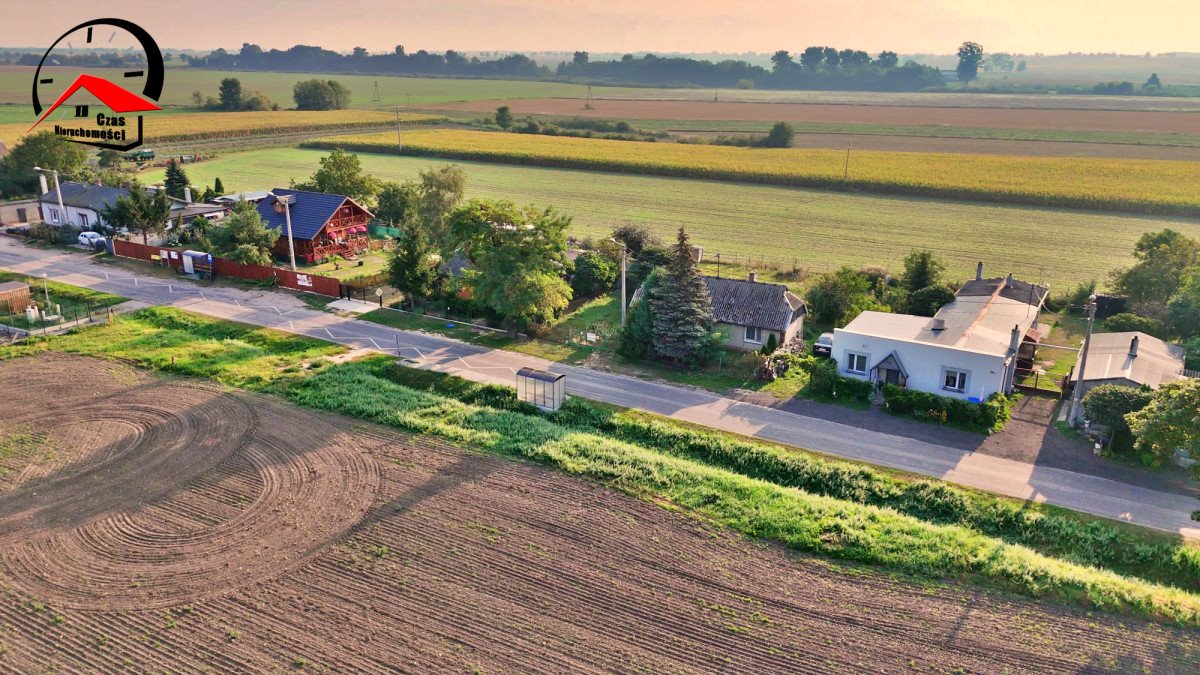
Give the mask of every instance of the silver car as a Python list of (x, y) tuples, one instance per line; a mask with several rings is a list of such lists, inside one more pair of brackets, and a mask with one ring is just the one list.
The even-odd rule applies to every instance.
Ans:
[(813, 355), (826, 357), (828, 358), (832, 356), (833, 337), (833, 333), (827, 332), (820, 335), (816, 341), (812, 344), (811, 351)]

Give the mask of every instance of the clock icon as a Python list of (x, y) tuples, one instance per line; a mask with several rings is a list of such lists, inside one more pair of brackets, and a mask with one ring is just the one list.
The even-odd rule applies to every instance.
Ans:
[[(164, 78), (164, 66), (161, 52), (156, 42), (143, 28), (127, 20), (105, 17), (86, 22), (69, 29), (53, 43), (43, 56), (34, 75), (31, 98), (35, 115), (39, 116), (35, 127), (58, 109), (60, 118), (93, 118), (102, 125), (126, 119), (115, 115), (161, 109), (155, 103), (161, 96)], [(61, 58), (71, 51), (83, 48), (102, 50), (113, 49), (125, 57), (114, 62), (121, 64), (116, 70), (99, 55), (95, 66), (78, 66), (78, 59)], [(141, 116), (137, 115), (138, 138), (131, 144), (78, 141), (90, 145), (123, 149), (136, 146), (141, 141)], [(104, 111), (111, 111), (115, 116), (108, 118)], [(92, 106), (102, 111), (98, 116), (93, 111)], [(69, 98), (73, 106), (62, 106)], [(124, 65), (133, 60), (137, 66)]]

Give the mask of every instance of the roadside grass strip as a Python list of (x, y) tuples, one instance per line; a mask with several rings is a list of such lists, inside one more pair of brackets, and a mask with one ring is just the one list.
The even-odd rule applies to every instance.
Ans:
[[(792, 549), (877, 565), (914, 576), (959, 578), (1032, 596), (1172, 621), (1200, 628), (1200, 595), (1050, 556), (957, 523), (937, 523), (907, 514), (892, 505), (878, 506), (822, 494), (816, 474), (787, 486), (786, 471), (769, 477), (764, 466), (793, 452), (763, 445), (760, 454), (740, 463), (733, 462), (745, 448), (730, 443), (731, 456), (702, 455), (703, 438), (690, 436), (694, 431), (662, 420), (648, 426), (640, 415), (625, 411), (605, 422), (605, 411), (574, 410), (553, 418), (527, 412), (498, 386), (471, 394), (470, 385), (449, 381), (446, 391), (462, 398), (491, 402), (497, 407), (459, 400), (420, 387), (429, 380), (414, 370), (412, 387), (402, 383), (407, 374), (385, 355), (335, 365), (322, 357), (345, 351), (339, 346), (259, 328), (200, 317), (172, 308), (151, 308), (119, 318), (116, 324), (77, 330), (63, 336), (35, 339), (0, 349), (0, 359), (51, 351), (62, 351), (124, 360), (165, 371), (217, 380), (225, 384), (278, 394), (298, 404), (448, 439), (492, 453), (532, 461), (599, 481), (670, 508), (680, 508), (749, 536), (776, 542)], [(838, 462), (872, 477), (866, 484), (901, 480), (877, 476), (870, 467)], [(908, 499), (918, 504), (922, 487)]]

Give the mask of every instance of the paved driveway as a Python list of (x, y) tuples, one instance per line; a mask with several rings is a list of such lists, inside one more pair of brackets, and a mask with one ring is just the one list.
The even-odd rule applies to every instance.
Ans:
[(483, 382), (512, 384), (516, 369), (527, 365), (567, 374), (568, 393), (733, 432), (934, 477), (1022, 499), (1045, 502), (1200, 539), (1200, 525), (1190, 519), (1190, 512), (1200, 506), (1196, 499), (1079, 473), (968, 451), (919, 436), (906, 436), (717, 396), (709, 392), (550, 362), (514, 352), (491, 350), (435, 335), (401, 330), (309, 309), (295, 296), (284, 292), (204, 286), (185, 280), (140, 276), (123, 269), (92, 261), (90, 256), (29, 248), (7, 236), (0, 236), (0, 268), (40, 276), (43, 272), (58, 281), (106, 291), (151, 304), (175, 306), (209, 316), (239, 321), (408, 357), (415, 365)]

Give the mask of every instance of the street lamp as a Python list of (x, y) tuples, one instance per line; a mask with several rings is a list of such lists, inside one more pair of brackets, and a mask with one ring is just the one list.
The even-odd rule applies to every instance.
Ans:
[[(61, 191), (59, 180), (59, 172), (53, 169), (49, 169), (53, 173), (55, 190), (59, 207), (61, 222), (65, 222), (66, 218), (66, 213)], [(32, 169), (43, 176), (47, 170), (36, 166)]]
[(1085, 337), (1082, 348), (1078, 373), (1076, 374), (1071, 406), (1067, 423), (1073, 426), (1076, 421), (1083, 392), (1084, 378), (1095, 316), (1097, 307), (1096, 302), (1096, 295), (1092, 294), (1088, 299), (1087, 311), (1088, 315)]
[(626, 265), (627, 247), (624, 241), (616, 241), (614, 237), (609, 239), (615, 243), (619, 243), (621, 248), (621, 305), (620, 309), (621, 323), (623, 329), (626, 323)]

